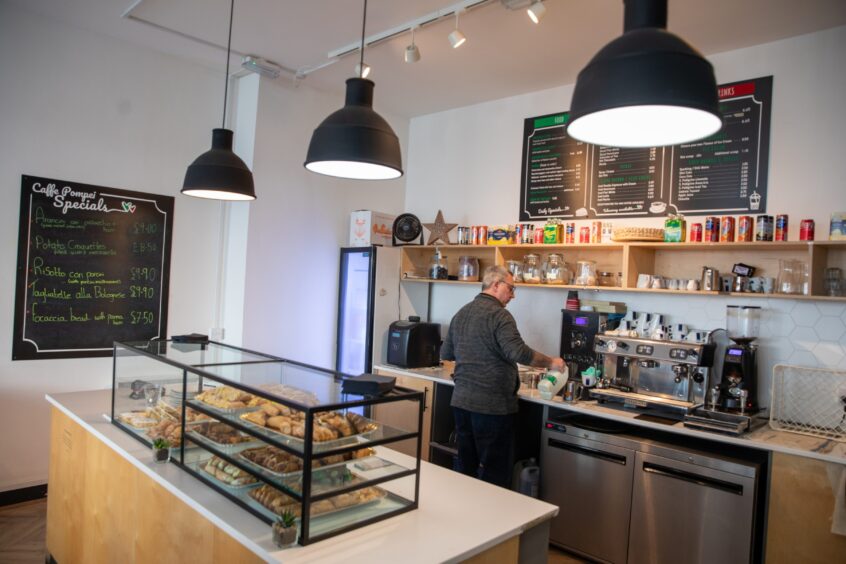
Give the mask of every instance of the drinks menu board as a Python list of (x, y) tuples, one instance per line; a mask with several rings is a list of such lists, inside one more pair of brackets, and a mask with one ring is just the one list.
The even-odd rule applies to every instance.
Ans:
[(772, 90), (772, 76), (720, 85), (719, 98), (724, 127), (719, 132), (701, 141), (673, 146), (645, 148), (621, 148), (591, 145), (568, 137), (565, 130), (570, 115), (566, 112), (525, 119), (524, 126), (520, 203), (520, 221), (550, 218), (583, 218), (664, 216), (669, 213), (710, 214), (757, 212), (766, 212), (766, 206)]
[(13, 360), (99, 356), (111, 356), (114, 341), (148, 340), (166, 335), (169, 273), (174, 198), (25, 175), (22, 180), (13, 342)]

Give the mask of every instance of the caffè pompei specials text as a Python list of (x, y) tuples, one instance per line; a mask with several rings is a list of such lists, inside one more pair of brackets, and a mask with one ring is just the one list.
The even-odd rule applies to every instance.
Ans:
[(61, 210), (64, 215), (70, 210), (83, 210), (109, 212), (116, 211), (124, 211), (118, 208), (109, 208), (105, 203), (102, 197), (97, 198), (97, 192), (88, 192), (74, 191), (70, 186), (66, 186), (59, 190), (54, 183), (43, 186), (39, 183), (34, 183), (32, 187), (33, 192), (41, 193), (53, 199), (53, 205)]

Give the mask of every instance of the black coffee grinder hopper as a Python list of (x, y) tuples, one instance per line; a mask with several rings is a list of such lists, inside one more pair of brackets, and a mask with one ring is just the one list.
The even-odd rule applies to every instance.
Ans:
[[(758, 411), (757, 396), (757, 364), (756, 359), (757, 347), (754, 342), (759, 335), (761, 308), (757, 306), (742, 306), (728, 305), (726, 315), (726, 328), (728, 336), (732, 342), (727, 345), (724, 357), (721, 380), (716, 390), (712, 389), (711, 403), (726, 411), (748, 415)], [(715, 403), (713, 395), (717, 395)]]

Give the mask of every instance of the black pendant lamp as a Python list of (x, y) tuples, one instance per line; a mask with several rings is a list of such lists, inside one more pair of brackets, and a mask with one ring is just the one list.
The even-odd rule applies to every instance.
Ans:
[[(342, 178), (376, 180), (399, 178), (403, 173), (400, 146), (398, 138), (388, 123), (372, 109), (374, 82), (360, 77), (346, 80), (346, 95), (344, 107), (328, 116), (313, 132), (304, 165), (309, 171)], [(364, 69), (363, 58), (367, 4), (365, 0), (359, 68)]]
[(667, 15), (667, 0), (624, 0), (625, 19), (624, 34), (603, 47), (579, 74), (573, 95), (567, 133), (572, 137), (592, 144), (620, 147), (647, 147), (671, 145), (695, 141), (716, 133), (723, 126), (718, 106), (717, 86), (712, 65), (698, 52), (679, 37), (666, 31)]
[(227, 200), (256, 200), (252, 174), (247, 166), (233, 151), (233, 132), (225, 127), (229, 74), (229, 63), (231, 46), (232, 24), (234, 12), (234, 0), (231, 0), (229, 31), (229, 36), (227, 45), (225, 86), (222, 127), (213, 129), (211, 149), (198, 157), (187, 169), (181, 193), (191, 196), (210, 199)]

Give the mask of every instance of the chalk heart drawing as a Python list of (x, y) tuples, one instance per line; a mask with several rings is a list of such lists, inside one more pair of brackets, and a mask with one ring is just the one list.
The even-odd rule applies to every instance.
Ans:
[(135, 205), (131, 202), (123, 201), (122, 203), (122, 207), (124, 212), (134, 213), (136, 209), (136, 205)]

